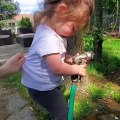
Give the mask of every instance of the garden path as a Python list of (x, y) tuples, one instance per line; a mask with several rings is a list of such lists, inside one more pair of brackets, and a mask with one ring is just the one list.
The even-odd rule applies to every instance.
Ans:
[(0, 60), (5, 59), (6, 59), (19, 52), (20, 53), (27, 53), (27, 52), (29, 48), (25, 48), (23, 47), (19, 44), (15, 44), (11, 45), (8, 45), (0, 46)]
[[(36, 118), (32, 109), (32, 107), (30, 107), (28, 103), (25, 99), (21, 98), (21, 97), (17, 91), (13, 89), (14, 90), (7, 89), (3, 87), (4, 80), (1, 80), (0, 83), (0, 120), (37, 120), (37, 118)], [(1, 62), (5, 59), (7, 59), (13, 55), (19, 52), (21, 53), (25, 53), (26, 54), (29, 48), (24, 48), (18, 44), (12, 44), (14, 45), (10, 45), (0, 46), (0, 63), (2, 64)]]

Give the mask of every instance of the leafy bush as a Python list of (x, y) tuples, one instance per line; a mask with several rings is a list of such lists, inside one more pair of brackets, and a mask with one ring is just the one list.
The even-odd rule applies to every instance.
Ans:
[(84, 39), (85, 51), (89, 51), (93, 50), (93, 36), (89, 36), (89, 37), (84, 35)]
[(18, 22), (19, 26), (22, 27), (32, 27), (32, 23), (30, 22), (30, 18), (26, 17), (22, 17), (21, 21)]

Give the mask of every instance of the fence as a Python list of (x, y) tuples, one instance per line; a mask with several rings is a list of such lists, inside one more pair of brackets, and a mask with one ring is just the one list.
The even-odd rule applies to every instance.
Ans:
[(120, 14), (119, 16), (111, 15), (104, 15), (103, 18), (103, 27), (105, 31), (114, 31), (112, 30), (116, 31), (119, 31), (120, 33)]

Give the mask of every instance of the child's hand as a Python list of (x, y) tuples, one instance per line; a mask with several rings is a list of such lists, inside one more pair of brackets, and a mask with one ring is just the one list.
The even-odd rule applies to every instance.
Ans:
[[(84, 77), (86, 75), (86, 71), (87, 61), (86, 59), (82, 59), (81, 63), (79, 64), (81, 65), (77, 65), (78, 72), (78, 76), (79, 75)], [(76, 56), (79, 56), (81, 54), (77, 53)]]
[(86, 64), (81, 64), (83, 65), (74, 65), (74, 68), (77, 74), (77, 75), (85, 77), (83, 76), (86, 76)]
[(23, 55), (20, 53), (19, 53), (15, 55), (8, 59), (8, 61), (1, 67), (5, 70), (6, 74), (5, 76), (8, 76), (14, 73), (19, 71), (22, 65), (25, 61), (25, 59), (24, 55)]
[(77, 66), (79, 67), (78, 70), (79, 68), (78, 72), (79, 70), (78, 75), (85, 77), (83, 76), (86, 76), (86, 64), (81, 65)]

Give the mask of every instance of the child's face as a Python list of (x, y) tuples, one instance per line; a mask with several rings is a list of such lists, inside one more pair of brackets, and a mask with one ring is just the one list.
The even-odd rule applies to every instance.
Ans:
[(56, 24), (55, 29), (56, 32), (61, 36), (67, 37), (71, 37), (74, 33), (74, 29), (75, 23), (71, 21), (63, 21), (65, 22), (60, 22)]
[(75, 21), (75, 17), (73, 21), (73, 19), (72, 16), (68, 18), (69, 17), (64, 14), (66, 14), (68, 10), (68, 6), (65, 4), (60, 4), (56, 9), (56, 13), (53, 15), (51, 20), (54, 27), (53, 29), (57, 32), (57, 34), (61, 35), (59, 36), (69, 37), (73, 36), (75, 33), (76, 32), (77, 32), (83, 29), (83, 28), (86, 24), (88, 22), (90, 15), (89, 17), (89, 12), (88, 7), (84, 6), (83, 6), (81, 14), (81, 18), (80, 16), (79, 21), (77, 17)]
[(58, 34), (61, 36), (68, 37), (70, 37), (74, 35), (76, 31), (77, 32), (80, 31), (85, 25), (89, 19), (88, 15), (86, 18), (85, 16), (82, 20), (81, 18), (81, 21), (72, 21), (68, 20), (70, 21), (66, 20), (59, 20), (55, 26), (55, 30), (57, 33)]

